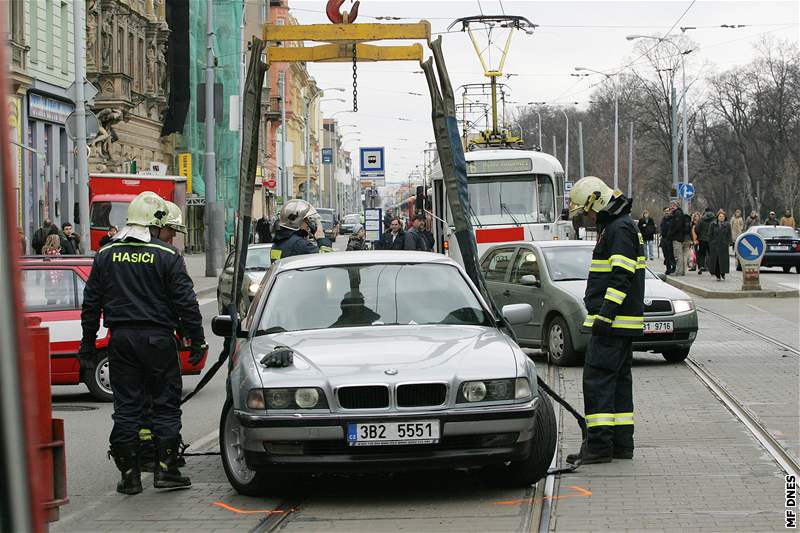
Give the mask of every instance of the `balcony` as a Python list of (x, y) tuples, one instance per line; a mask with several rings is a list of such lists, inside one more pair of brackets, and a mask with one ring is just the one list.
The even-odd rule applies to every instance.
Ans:
[(281, 116), (281, 112), (280, 97), (271, 97), (262, 101), (266, 102), (266, 109), (264, 115), (267, 120), (280, 120)]

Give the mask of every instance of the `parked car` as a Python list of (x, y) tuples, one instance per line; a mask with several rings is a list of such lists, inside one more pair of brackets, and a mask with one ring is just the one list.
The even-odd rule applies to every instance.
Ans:
[[(781, 267), (785, 273), (789, 273), (793, 266), (800, 275), (800, 233), (794, 228), (786, 226), (753, 226), (747, 231), (756, 233), (764, 239), (766, 247), (761, 263), (761, 267)], [(737, 260), (736, 270), (742, 270), (741, 266)]]
[[(415, 252), (361, 251), (296, 256), (277, 261), (264, 279), (239, 332), (239, 348), (228, 377), (228, 395), (220, 419), (220, 444), (224, 469), (233, 488), (247, 496), (288, 487), (297, 473), (331, 471), (348, 473), (360, 470), (475, 467), (499, 482), (528, 486), (545, 476), (555, 450), (556, 427), (552, 404), (537, 386), (535, 365), (499, 325), (491, 310), (459, 265), (443, 255)], [(294, 351), (290, 367), (267, 367), (265, 356), (281, 345)], [(501, 312), (510, 323), (528, 323), (532, 309), (526, 304), (505, 306)], [(216, 335), (231, 335), (231, 317), (215, 316), (211, 326)]]
[[(249, 245), (245, 268), (244, 278), (241, 289), (241, 297), (239, 311), (240, 316), (245, 315), (252, 299), (258, 289), (260, 283), (271, 263), (270, 256), (272, 244), (267, 243)], [(228, 312), (227, 307), (232, 300), (232, 294), (234, 270), (234, 252), (230, 252), (227, 258), (218, 280), (217, 298), (219, 313), (224, 314)]]
[(334, 217), (334, 210), (327, 208), (318, 208), (317, 211), (320, 217), (325, 237), (329, 238), (331, 241), (335, 241), (337, 230)]
[[(113, 397), (110, 384), (107, 350), (111, 332), (101, 324), (96, 343), (98, 355), (94, 368), (82, 371), (77, 356), (82, 335), (81, 322), (81, 310), (85, 285), (91, 272), (93, 260), (87, 256), (28, 256), (21, 259), (22, 281), (26, 316), (41, 318), (41, 325), (50, 329), (51, 385), (73, 385), (85, 383), (93, 397), (101, 401), (112, 401)], [(206, 356), (195, 366), (188, 362), (189, 348), (180, 336), (176, 336), (180, 347), (179, 352), (182, 375), (199, 374), (205, 366)]]
[(344, 235), (351, 234), (356, 226), (363, 223), (362, 216), (356, 213), (354, 214), (346, 214), (339, 226), (339, 234)]
[[(562, 366), (581, 364), (590, 336), (580, 330), (587, 313), (583, 301), (594, 242), (580, 241), (536, 241), (500, 244), (488, 249), (481, 258), (481, 269), (486, 279), (488, 290), (498, 305), (525, 303), (531, 304), (535, 312), (531, 322), (513, 327), (519, 342), (525, 346), (542, 348), (553, 363)], [(634, 340), (634, 350), (661, 353), (668, 362), (681, 362), (686, 358), (695, 339), (698, 327), (697, 315), (692, 299), (684, 292), (666, 283), (647, 269), (645, 275), (645, 332)]]

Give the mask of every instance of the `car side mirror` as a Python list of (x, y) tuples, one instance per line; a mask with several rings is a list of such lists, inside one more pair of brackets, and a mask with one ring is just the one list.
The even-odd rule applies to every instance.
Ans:
[(501, 311), (504, 318), (511, 326), (527, 324), (533, 320), (533, 309), (531, 305), (523, 303), (524, 304), (512, 304), (503, 306)]
[(536, 277), (535, 275), (523, 275), (520, 279), (520, 284), (525, 286), (540, 287), (541, 285), (540, 281)]
[[(211, 327), (212, 325), (212, 331), (216, 336), (223, 337), (230, 337), (233, 333), (233, 321), (230, 315), (218, 315), (212, 318)], [(240, 328), (237, 332), (237, 336), (241, 336), (244, 334)]]

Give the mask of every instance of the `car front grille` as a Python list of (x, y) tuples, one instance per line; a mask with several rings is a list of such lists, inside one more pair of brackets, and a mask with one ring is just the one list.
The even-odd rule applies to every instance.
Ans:
[(445, 384), (437, 383), (426, 383), (422, 384), (406, 384), (398, 386), (396, 392), (397, 407), (409, 407), (438, 406), (443, 404), (446, 398), (447, 388)]
[(508, 447), (516, 443), (520, 433), (513, 433), (506, 433), (475, 435), (462, 435), (442, 438), (439, 443), (434, 444), (414, 445), (372, 446), (349, 446), (345, 440), (330, 440), (308, 441), (302, 443), (304, 455), (344, 455), (342, 454), (369, 456), (394, 455), (398, 453), (416, 453), (420, 451), (429, 451)]
[(649, 304), (645, 303), (644, 307), (644, 311), (645, 315), (652, 314), (667, 314), (672, 313), (672, 305), (670, 300), (662, 299), (653, 299)]
[(383, 385), (375, 386), (359, 386), (343, 387), (337, 390), (337, 395), (340, 406), (345, 409), (374, 409), (385, 408), (389, 406), (389, 394), (388, 387)]

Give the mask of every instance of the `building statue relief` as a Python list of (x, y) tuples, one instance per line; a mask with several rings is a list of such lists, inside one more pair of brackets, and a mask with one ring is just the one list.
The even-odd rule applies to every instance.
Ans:
[(90, 69), (94, 69), (96, 67), (97, 53), (96, 48), (98, 24), (97, 19), (97, 13), (93, 11), (87, 11), (87, 30), (86, 41), (87, 65)]
[(111, 66), (111, 56), (113, 48), (113, 29), (111, 19), (107, 16), (103, 16), (101, 33), (102, 59), (102, 67), (108, 70)]
[(157, 81), (158, 66), (156, 62), (156, 52), (153, 45), (147, 48), (146, 55), (146, 85), (148, 93), (156, 93)]
[(112, 144), (119, 139), (112, 125), (119, 123), (125, 118), (124, 114), (121, 110), (110, 108), (103, 108), (97, 115), (100, 126), (98, 134), (92, 143), (95, 148), (99, 150), (100, 155), (104, 160), (109, 161), (113, 159), (112, 152)]

